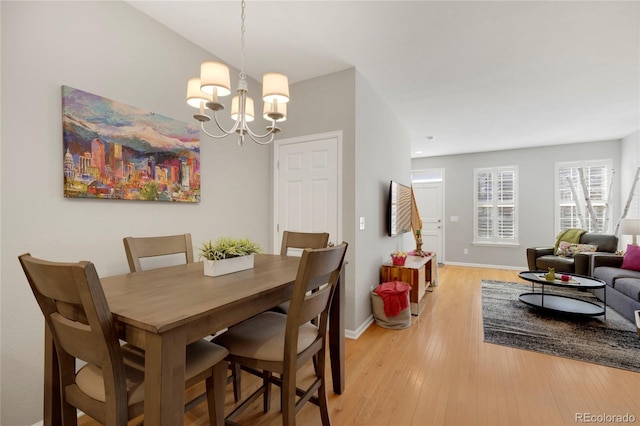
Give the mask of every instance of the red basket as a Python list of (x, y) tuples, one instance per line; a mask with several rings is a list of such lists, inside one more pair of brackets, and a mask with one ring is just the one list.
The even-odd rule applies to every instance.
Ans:
[(393, 265), (398, 266), (404, 266), (406, 261), (406, 257), (392, 256), (391, 255)]

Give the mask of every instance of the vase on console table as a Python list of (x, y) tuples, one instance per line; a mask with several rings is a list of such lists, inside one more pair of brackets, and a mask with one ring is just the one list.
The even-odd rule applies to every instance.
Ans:
[(422, 241), (421, 230), (417, 230), (416, 233), (416, 246), (415, 255), (418, 256), (424, 256), (424, 252), (422, 250), (422, 246), (423, 242)]

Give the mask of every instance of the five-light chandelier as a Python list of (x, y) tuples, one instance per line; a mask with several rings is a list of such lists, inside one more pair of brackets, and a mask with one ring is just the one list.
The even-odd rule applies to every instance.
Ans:
[[(199, 108), (199, 113), (193, 117), (200, 122), (200, 127), (205, 134), (213, 138), (223, 138), (235, 132), (239, 135), (238, 144), (242, 145), (247, 134), (254, 142), (264, 145), (272, 142), (276, 133), (281, 130), (275, 124), (286, 120), (287, 111), (286, 107), (289, 100), (288, 78), (284, 74), (272, 72), (264, 74), (262, 83), (264, 108), (263, 109), (263, 118), (271, 122), (265, 134), (256, 134), (249, 128), (248, 123), (254, 120), (254, 103), (252, 98), (248, 96), (248, 85), (246, 80), (245, 65), (245, 0), (241, 1), (241, 56), (242, 62), (237, 89), (237, 95), (233, 97), (231, 105), (231, 117), (235, 122), (231, 129), (227, 130), (220, 124), (216, 113), (225, 109), (218, 97), (226, 96), (231, 93), (229, 71), (228, 66), (222, 63), (211, 61), (203, 62), (201, 66), (200, 77), (188, 79), (187, 102), (191, 107)], [(205, 123), (212, 120), (209, 116), (205, 114), (205, 107), (213, 112), (213, 120), (222, 134), (217, 135), (209, 132), (205, 129)]]

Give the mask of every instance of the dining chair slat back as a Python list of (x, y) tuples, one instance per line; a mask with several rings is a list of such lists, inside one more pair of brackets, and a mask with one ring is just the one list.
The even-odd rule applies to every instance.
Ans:
[[(283, 234), (281, 246), (281, 255), (285, 256), (291, 254), (288, 249), (304, 249), (309, 248), (313, 249), (326, 248), (328, 244), (330, 233), (314, 233), (300, 232), (284, 231)], [(288, 313), (290, 301), (287, 301), (280, 304), (273, 308), (274, 311), (284, 313)]]
[(314, 249), (327, 247), (329, 239), (329, 233), (314, 233), (300, 232), (284, 231), (283, 234), (280, 255), (287, 255), (290, 248), (299, 249), (311, 248)]
[(186, 263), (193, 263), (194, 259), (192, 241), (190, 233), (176, 235), (149, 237), (125, 237), (123, 240), (128, 263), (131, 272), (138, 272), (143, 270), (139, 259), (153, 257), (180, 254), (184, 254)]

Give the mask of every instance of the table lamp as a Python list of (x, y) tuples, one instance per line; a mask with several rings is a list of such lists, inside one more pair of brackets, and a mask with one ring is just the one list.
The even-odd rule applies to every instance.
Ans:
[(640, 218), (625, 218), (621, 220), (620, 233), (623, 235), (632, 235), (632, 244), (637, 246), (636, 241), (637, 235), (640, 235)]

